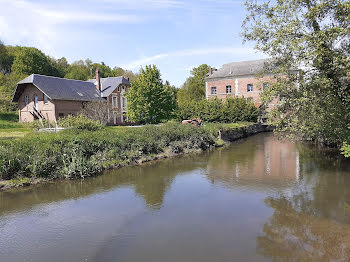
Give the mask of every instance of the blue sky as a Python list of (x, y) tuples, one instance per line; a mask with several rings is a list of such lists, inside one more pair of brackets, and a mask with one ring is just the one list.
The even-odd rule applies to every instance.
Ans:
[(66, 57), (70, 63), (76, 60), (89, 58), (95, 62), (104, 62), (112, 67), (119, 66), (138, 73), (140, 67), (149, 64), (154, 64), (160, 69), (163, 80), (168, 80), (179, 88), (189, 75), (191, 68), (204, 63), (218, 68), (223, 64), (230, 62), (263, 58), (263, 54), (254, 52), (252, 43), (243, 45), (240, 35), (242, 22), (246, 14), (243, 1), (227, 0), (200, 0), (196, 1), (174, 0), (72, 0), (55, 1), (43, 0), (32, 1), (25, 0), (0, 0), (1, 11), (0, 16), (0, 38), (5, 44), (33, 46), (56, 58)]

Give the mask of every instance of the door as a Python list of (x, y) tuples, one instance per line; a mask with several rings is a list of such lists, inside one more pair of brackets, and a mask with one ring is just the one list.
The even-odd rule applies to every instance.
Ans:
[(37, 110), (38, 108), (38, 97), (39, 96), (35, 95), (34, 100), (34, 105)]
[(117, 113), (115, 112), (113, 112), (113, 121), (114, 125), (117, 125)]

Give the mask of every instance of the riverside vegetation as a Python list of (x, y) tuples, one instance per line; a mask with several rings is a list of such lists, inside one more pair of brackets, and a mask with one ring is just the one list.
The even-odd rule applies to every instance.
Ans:
[(0, 180), (11, 180), (13, 185), (21, 185), (37, 179), (42, 179), (46, 180), (58, 178), (83, 178), (95, 175), (105, 169), (114, 168), (177, 154), (204, 150), (223, 143), (217, 137), (219, 130), (241, 128), (249, 123), (224, 124), (209, 124), (204, 127), (196, 127), (189, 125), (183, 125), (173, 122), (169, 122), (160, 126), (126, 127), (103, 127), (96, 123), (88, 122), (89, 130), (76, 128), (72, 123), (73, 128), (56, 133), (41, 133), (31, 132), (24, 138), (0, 141)]

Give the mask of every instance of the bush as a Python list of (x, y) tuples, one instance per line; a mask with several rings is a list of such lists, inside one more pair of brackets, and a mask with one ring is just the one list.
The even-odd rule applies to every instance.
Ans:
[(254, 106), (253, 102), (249, 101), (242, 97), (242, 98), (235, 97), (233, 98), (228, 98), (224, 101), (217, 98), (212, 99), (208, 100), (204, 99), (196, 102), (188, 103), (190, 102), (179, 104), (177, 115), (180, 120), (200, 117), (204, 122), (228, 123), (232, 123), (241, 121), (252, 122), (256, 122), (258, 117), (258, 109)]
[(78, 130), (83, 130), (94, 131), (99, 130), (103, 128), (99, 121), (92, 120), (81, 114), (76, 116), (70, 115), (66, 117), (59, 120), (58, 121), (58, 125), (61, 127), (72, 128)]

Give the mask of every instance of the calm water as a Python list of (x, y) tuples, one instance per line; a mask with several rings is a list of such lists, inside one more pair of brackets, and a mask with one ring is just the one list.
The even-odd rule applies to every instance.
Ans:
[(0, 262), (25, 261), (90, 261), (147, 261), (151, 262), (176, 261), (206, 262), (211, 261), (350, 261), (350, 163), (335, 157), (331, 152), (319, 151), (312, 147), (280, 141), (271, 134), (260, 134), (235, 143), (230, 147), (200, 154), (159, 161), (140, 166), (111, 171), (101, 176), (83, 181), (65, 181), (34, 186), (0, 193)]

